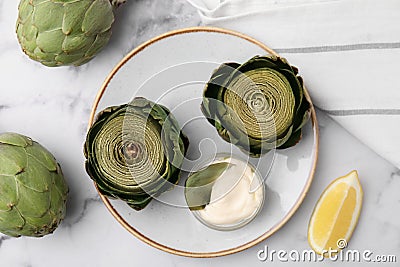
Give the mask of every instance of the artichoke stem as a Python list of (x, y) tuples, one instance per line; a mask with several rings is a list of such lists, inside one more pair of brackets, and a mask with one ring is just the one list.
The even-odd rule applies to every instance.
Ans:
[(126, 2), (128, 0), (110, 0), (111, 5), (115, 6), (113, 7), (118, 7), (122, 4)]

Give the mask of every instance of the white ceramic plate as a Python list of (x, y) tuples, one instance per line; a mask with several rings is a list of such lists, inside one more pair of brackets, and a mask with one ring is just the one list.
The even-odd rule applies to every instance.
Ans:
[[(218, 152), (229, 152), (241, 157), (247, 156), (222, 140), (211, 125), (203, 117), (199, 108), (203, 89), (214, 69), (224, 62), (235, 62), (242, 63), (256, 55), (274, 54), (276, 53), (260, 42), (238, 33), (220, 29), (203, 27), (179, 30), (162, 35), (138, 47), (122, 60), (107, 78), (99, 92), (92, 110), (91, 125), (95, 114), (106, 107), (126, 103), (136, 96), (142, 96), (166, 106), (171, 110), (190, 139), (191, 144), (187, 156), (190, 160), (186, 162), (184, 167), (188, 168)], [(252, 158), (252, 163), (259, 166), (259, 170), (266, 178), (266, 195), (265, 204), (259, 215), (249, 224), (238, 230), (224, 232), (210, 229), (199, 222), (185, 206), (182, 188), (178, 187), (162, 195), (160, 199), (153, 201), (143, 210), (139, 212), (134, 211), (121, 201), (111, 201), (101, 195), (102, 200), (113, 215), (128, 231), (141, 240), (157, 248), (174, 254), (195, 257), (210, 257), (231, 254), (248, 248), (264, 240), (281, 228), (295, 212), (303, 200), (311, 184), (316, 164), (318, 152), (318, 128), (314, 109), (312, 109), (310, 122), (305, 126), (303, 139), (295, 147), (268, 154), (257, 160)], [(183, 185), (185, 176), (180, 180)]]

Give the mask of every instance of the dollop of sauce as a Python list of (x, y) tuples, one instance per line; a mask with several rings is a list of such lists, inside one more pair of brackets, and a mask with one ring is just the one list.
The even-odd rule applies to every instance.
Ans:
[(210, 203), (203, 209), (198, 211), (198, 214), (202, 219), (210, 224), (217, 225), (234, 225), (253, 217), (263, 203), (264, 194), (263, 190), (264, 190), (261, 178), (257, 172), (247, 163), (241, 160), (229, 157), (221, 160), (217, 160), (212, 163), (225, 162), (232, 163), (215, 182), (212, 188)]

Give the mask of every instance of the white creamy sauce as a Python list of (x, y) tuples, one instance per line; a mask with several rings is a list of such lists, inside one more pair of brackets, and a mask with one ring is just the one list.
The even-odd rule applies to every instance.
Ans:
[(232, 164), (216, 181), (212, 188), (210, 203), (198, 213), (202, 219), (211, 224), (218, 225), (230, 225), (238, 223), (251, 217), (258, 209), (263, 202), (263, 188), (257, 173), (245, 162), (232, 158), (228, 158), (228, 159), (215, 161), (214, 163), (221, 162), (229, 162)]

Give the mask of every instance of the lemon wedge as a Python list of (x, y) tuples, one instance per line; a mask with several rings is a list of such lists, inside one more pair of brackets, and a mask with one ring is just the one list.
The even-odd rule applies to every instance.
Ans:
[(354, 230), (358, 220), (362, 205), (363, 192), (361, 186), (358, 176), (357, 171), (353, 171), (348, 174), (333, 181), (325, 190), (320, 197), (315, 207), (309, 223), (308, 232), (308, 240), (310, 245), (315, 252), (326, 257), (329, 255), (328, 251), (338, 251), (346, 247), (349, 240)]

